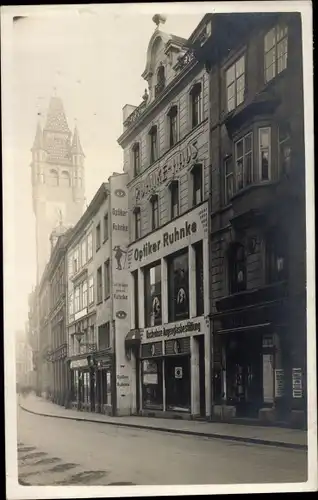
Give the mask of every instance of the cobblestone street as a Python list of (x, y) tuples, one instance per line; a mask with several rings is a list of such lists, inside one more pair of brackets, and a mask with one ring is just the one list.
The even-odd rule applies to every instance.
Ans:
[(125, 484), (129, 485), (218, 484), (280, 482), (300, 482), (306, 480), (306, 452), (252, 444), (244, 444), (194, 436), (183, 436), (146, 430), (120, 428), (96, 423), (71, 421), (34, 415), (18, 409), (18, 438), (19, 476), (22, 484), (39, 485), (62, 485), (73, 484), (98, 485)]

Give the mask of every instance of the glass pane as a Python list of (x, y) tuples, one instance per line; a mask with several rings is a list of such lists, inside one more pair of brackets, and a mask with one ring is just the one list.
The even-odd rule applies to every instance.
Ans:
[(237, 188), (237, 189), (241, 189), (244, 187), (243, 182), (243, 158), (241, 158), (241, 159), (237, 161), (236, 166)]
[(230, 99), (228, 99), (227, 109), (229, 112), (233, 110), (235, 107), (235, 101), (234, 97)]
[(245, 181), (246, 185), (250, 185), (252, 182), (252, 154), (250, 153), (245, 156)]
[(229, 86), (233, 81), (234, 83), (235, 77), (235, 65), (233, 65), (227, 70), (226, 75), (226, 85)]
[(275, 44), (275, 28), (274, 28), (266, 34), (265, 39), (265, 52), (268, 52)]
[(284, 39), (279, 45), (278, 43), (277, 51), (278, 53), (277, 58), (278, 56), (277, 65), (277, 72), (279, 73), (285, 69), (286, 69), (287, 65), (287, 39)]
[(287, 26), (277, 26), (277, 41), (281, 40), (283, 37), (287, 36), (287, 32), (288, 32)]
[(236, 157), (237, 159), (243, 156), (243, 140), (241, 140), (236, 143)]
[(234, 181), (233, 174), (231, 174), (227, 176), (226, 181), (226, 201), (228, 202), (233, 197), (234, 193)]
[(269, 178), (269, 151), (267, 150), (263, 151), (261, 151), (261, 180), (268, 180)]
[(264, 129), (260, 129), (260, 147), (261, 149), (270, 147), (269, 146), (269, 129), (263, 128)]
[(245, 57), (243, 56), (242, 58), (237, 61), (236, 66), (236, 77), (237, 79), (242, 75), (244, 74), (245, 64)]
[(237, 91), (237, 106), (241, 104), (244, 100), (244, 88), (243, 90)]

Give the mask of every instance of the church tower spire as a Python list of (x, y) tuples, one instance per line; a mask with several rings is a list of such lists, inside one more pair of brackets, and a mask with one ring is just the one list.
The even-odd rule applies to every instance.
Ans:
[(53, 95), (50, 100), (43, 131), (40, 122), (38, 122), (33, 145), (31, 149), (32, 153), (32, 177), (33, 207), (36, 220), (37, 262), (37, 281), (39, 281), (50, 256), (50, 237), (59, 225), (62, 217), (64, 229), (75, 225), (83, 213), (85, 201), (84, 178), (84, 160), (85, 156), (79, 138), (79, 134), (77, 128), (74, 132), (73, 140), (71, 141), (72, 135), (67, 120), (62, 100), (59, 96)]

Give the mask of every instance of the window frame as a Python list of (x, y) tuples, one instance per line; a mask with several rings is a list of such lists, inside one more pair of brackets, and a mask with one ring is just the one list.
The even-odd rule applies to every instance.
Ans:
[[(253, 145), (254, 137), (254, 130), (252, 129), (243, 135), (234, 142), (234, 146), (235, 178), (235, 191), (238, 192), (253, 184), (254, 180), (254, 171), (253, 173), (254, 165), (254, 143)], [(246, 181), (246, 158), (249, 154), (251, 158), (250, 177), (250, 181), (248, 184)], [(238, 166), (238, 160), (243, 159), (242, 174), (242, 187), (239, 187), (238, 174), (239, 171)], [(237, 153), (238, 145), (241, 141), (243, 144), (243, 152), (242, 156), (238, 156)], [(245, 147), (247, 137), (250, 137), (251, 149), (246, 152)]]
[[(199, 163), (197, 163), (191, 168), (192, 188), (192, 207), (194, 207), (202, 203), (204, 197), (203, 196), (203, 184), (204, 186), (203, 179), (203, 164)], [(199, 172), (200, 178), (200, 199), (201, 200), (197, 201), (196, 196), (197, 191), (196, 188), (196, 177)]]
[(104, 215), (103, 220), (103, 243), (105, 243), (109, 238), (109, 215), (107, 211)]
[[(258, 127), (258, 141), (257, 148), (258, 146), (258, 151), (259, 173), (258, 171), (259, 179), (259, 183), (263, 182), (270, 181), (272, 177), (272, 150), (271, 146), (272, 136), (272, 130), (271, 126), (265, 126), (261, 127)], [(263, 131), (266, 130), (269, 132), (268, 137), (268, 145), (267, 150), (268, 148), (268, 178), (263, 180), (262, 175), (262, 151), (266, 150), (267, 149), (261, 147), (261, 131)]]
[[(87, 239), (85, 238), (81, 243), (81, 263), (83, 267), (87, 262), (88, 261), (87, 256)], [(85, 260), (83, 257), (83, 246), (85, 249)]]
[(96, 283), (97, 289), (96, 304), (98, 304), (102, 303), (103, 299), (103, 271), (102, 267), (104, 267), (102, 265), (98, 267), (96, 271)]
[[(158, 151), (158, 129), (157, 125), (153, 125), (150, 130), (148, 134), (150, 143), (149, 142), (150, 150), (150, 164), (151, 164), (158, 160), (159, 156)], [(155, 137), (155, 142), (154, 140)]]
[[(189, 250), (187, 246), (186, 248), (172, 254), (168, 256), (167, 260), (168, 296), (168, 321), (171, 322), (182, 321), (190, 318), (190, 296), (189, 273)], [(186, 282), (187, 290), (187, 294), (188, 310), (183, 314), (177, 315), (176, 310), (175, 302), (177, 298), (175, 283), (175, 279), (172, 275), (173, 264), (174, 260), (181, 257), (186, 255), (188, 260), (187, 271), (187, 278)]]
[(87, 262), (89, 262), (93, 257), (93, 233), (94, 232), (90, 231), (87, 236)]
[(104, 263), (104, 300), (107, 300), (110, 296), (110, 288), (111, 290), (110, 281), (110, 259), (107, 259)]
[[(162, 274), (161, 261), (159, 260), (154, 262), (150, 265), (143, 268), (144, 278), (144, 319), (146, 328), (151, 327), (157, 326), (162, 324), (162, 289), (161, 285), (162, 281)], [(151, 270), (155, 268), (159, 268), (160, 272), (160, 280), (157, 282), (155, 282), (155, 285), (159, 283), (160, 287), (159, 297), (160, 307), (160, 313), (157, 319), (153, 316), (151, 307), (149, 309), (149, 300), (152, 300), (153, 296), (151, 292), (151, 287), (153, 286), (151, 283)], [(152, 322), (152, 318), (154, 318), (153, 325)]]
[[(229, 204), (235, 193), (235, 171), (234, 167), (233, 156), (229, 155), (224, 158), (224, 180), (225, 184), (224, 189), (224, 197), (225, 205)], [(232, 192), (233, 193), (229, 194), (230, 190), (228, 188), (229, 184), (228, 183), (229, 178), (231, 179), (232, 185)], [(231, 172), (229, 173), (228, 174), (227, 167), (229, 165), (231, 165)]]
[[(199, 125), (203, 120), (203, 100), (202, 83), (198, 82), (193, 85), (193, 86), (190, 91), (190, 109), (191, 125), (191, 129), (192, 129)], [(194, 110), (195, 112), (195, 105), (197, 105), (197, 121), (194, 120), (195, 115)]]
[(157, 230), (160, 226), (159, 207), (159, 198), (158, 194), (156, 194), (151, 197), (150, 201), (151, 207), (151, 227), (152, 231), (153, 231)]
[[(178, 106), (175, 104), (170, 107), (170, 108), (167, 114), (168, 120), (169, 131), (168, 136), (169, 140), (168, 144), (169, 148), (173, 147), (177, 144), (178, 140)], [(175, 133), (175, 138), (174, 135), (174, 131)]]
[(96, 251), (97, 253), (101, 246), (101, 226), (100, 222), (96, 225), (95, 232), (96, 247)]
[[(284, 23), (278, 23), (265, 33), (263, 41), (264, 43), (264, 49), (263, 53), (264, 59), (264, 80), (266, 84), (275, 79), (282, 72), (287, 69), (288, 63), (288, 25)], [(274, 44), (266, 51), (266, 38), (274, 31)], [(279, 46), (284, 44), (286, 41), (286, 51), (282, 54), (284, 55), (279, 57), (278, 50)], [(273, 63), (267, 66), (267, 57), (271, 51), (274, 51), (273, 56)], [(278, 70), (278, 62), (285, 58), (286, 55), (286, 65), (282, 69)], [(268, 77), (268, 71), (270, 67), (274, 69), (273, 75)], [(278, 33), (281, 29), (284, 33), (282, 37), (278, 39)]]
[(135, 142), (132, 148), (133, 167), (134, 177), (137, 177), (141, 172), (141, 157), (140, 144), (139, 142)]
[(94, 277), (92, 274), (88, 279), (88, 305), (92, 305), (94, 302), (95, 297), (94, 296)]
[[(82, 284), (82, 309), (87, 308), (88, 304), (88, 284), (87, 280), (84, 280)], [(84, 302), (84, 298), (86, 295), (86, 299)]]
[[(228, 260), (229, 278), (228, 282), (230, 295), (232, 295), (246, 291), (247, 287), (247, 266), (246, 251), (244, 245), (238, 242), (233, 242), (229, 250), (228, 255)], [(240, 268), (240, 266), (243, 267), (243, 280), (241, 286), (238, 280), (238, 275)], [(242, 250), (243, 258), (239, 260), (237, 258), (238, 250)]]
[[(246, 51), (234, 60), (225, 70), (225, 77), (226, 99), (226, 107), (227, 113), (234, 111), (237, 107), (244, 103), (245, 99), (246, 91)], [(241, 90), (240, 88), (240, 94), (242, 91), (242, 100), (238, 103), (238, 87), (237, 83), (243, 75), (244, 84)], [(237, 77), (237, 64), (243, 59), (243, 73), (240, 73)], [(231, 70), (235, 71), (234, 72), (234, 79), (228, 85), (228, 75)], [(234, 90), (233, 97), (229, 99), (229, 88), (234, 84)], [(229, 107), (229, 101), (234, 99), (234, 104), (232, 108)]]
[[(170, 219), (173, 220), (179, 216), (180, 214), (180, 199), (179, 184), (179, 180), (173, 180), (170, 184), (169, 188), (170, 192)], [(177, 199), (177, 204), (174, 204), (174, 200), (173, 196), (176, 189), (178, 201)], [(177, 206), (177, 213), (175, 216), (174, 211), (174, 207)]]

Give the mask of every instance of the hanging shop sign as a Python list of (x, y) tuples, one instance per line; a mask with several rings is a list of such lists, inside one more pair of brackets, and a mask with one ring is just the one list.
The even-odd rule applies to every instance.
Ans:
[(175, 378), (178, 379), (182, 379), (183, 375), (183, 368), (181, 367), (175, 367)]
[(278, 398), (282, 397), (284, 394), (284, 370), (282, 369), (275, 369), (275, 397)]
[(83, 359), (80, 359), (71, 361), (70, 366), (71, 369), (82, 368), (88, 367), (88, 362), (87, 358)]
[(198, 162), (198, 140), (196, 139), (190, 143), (182, 150), (174, 154), (166, 163), (147, 175), (148, 176), (135, 187), (135, 199), (137, 203), (150, 193), (152, 191), (168, 181), (185, 168), (195, 162)]
[(301, 398), (303, 397), (302, 378), (302, 369), (300, 368), (293, 368), (292, 371), (292, 382), (293, 398)]

